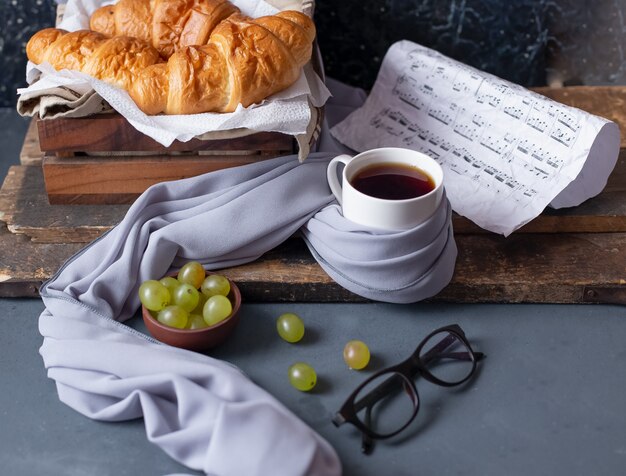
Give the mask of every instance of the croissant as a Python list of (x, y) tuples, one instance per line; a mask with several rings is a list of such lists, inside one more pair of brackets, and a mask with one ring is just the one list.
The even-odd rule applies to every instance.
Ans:
[(238, 15), (234, 15), (223, 21), (215, 28), (206, 45), (186, 47), (172, 55), (167, 62), (150, 66), (140, 73), (130, 88), (129, 93), (140, 109), (148, 114), (192, 114), (211, 111), (216, 112), (233, 112), (240, 103), (246, 107), (288, 87), (296, 81), (302, 67), (311, 58), (312, 44), (315, 34), (315, 26), (309, 17), (297, 11), (284, 11), (275, 15), (251, 19)]
[(117, 4), (102, 7), (94, 12), (90, 19), (90, 29), (108, 37), (119, 36), (129, 36), (139, 38), (149, 43), (159, 51), (164, 58), (169, 58), (174, 52), (187, 46), (206, 44), (213, 29), (223, 20), (234, 14), (240, 13), (239, 9), (227, 0), (120, 0)]
[(27, 56), (33, 63), (38, 64), (48, 61), (56, 70), (69, 69), (83, 72), (103, 81), (110, 83), (128, 91), (137, 77), (148, 67), (163, 61), (157, 50), (142, 40), (129, 37), (121, 37), (107, 38), (100, 33), (84, 30), (69, 32), (59, 29), (49, 28), (37, 32), (29, 41), (26, 48)]
[(286, 88), (296, 81), (304, 64), (310, 60), (315, 30), (313, 22), (308, 16), (296, 11), (284, 11), (275, 15), (252, 19), (239, 15), (232, 15), (215, 27), (206, 45), (185, 47), (172, 55), (165, 64), (157, 50), (141, 39), (122, 36), (108, 38), (101, 33), (83, 30), (72, 32), (51, 28), (36, 33), (29, 41), (26, 48), (28, 57), (34, 63), (48, 62), (56, 69), (71, 69), (80, 71), (127, 90), (140, 109), (147, 114), (191, 114), (207, 112), (233, 112), (240, 103), (246, 107)]

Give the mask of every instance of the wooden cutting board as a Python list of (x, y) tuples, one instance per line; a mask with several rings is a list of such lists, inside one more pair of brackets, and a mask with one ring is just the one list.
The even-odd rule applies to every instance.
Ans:
[[(618, 163), (603, 193), (578, 207), (562, 210), (548, 210), (508, 238), (486, 232), (462, 217), (454, 216), (455, 238), (459, 251), (455, 274), (450, 284), (432, 300), (458, 302), (626, 303), (626, 141), (622, 136), (622, 149)], [(129, 205), (49, 205), (45, 192), (38, 139), (33, 125), (25, 138), (20, 165), (11, 168), (0, 191), (0, 220), (6, 224), (0, 228), (0, 296), (36, 296), (40, 283), (51, 276), (67, 258), (120, 221)], [(245, 299), (252, 301), (360, 301), (364, 299), (345, 290), (332, 281), (312, 258), (301, 239), (292, 238), (256, 262), (225, 270), (225, 274), (238, 282)], [(555, 99), (615, 120), (623, 130), (626, 125), (626, 87), (574, 87), (559, 89), (543, 89), (539, 91)]]

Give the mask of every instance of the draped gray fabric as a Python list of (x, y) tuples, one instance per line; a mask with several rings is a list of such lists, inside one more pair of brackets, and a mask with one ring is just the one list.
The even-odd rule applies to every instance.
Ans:
[(134, 203), (121, 223), (70, 259), (55, 276), (42, 287), (41, 294), (46, 307), (39, 320), (44, 342), (40, 351), (50, 378), (55, 379), (61, 401), (93, 419), (112, 421), (143, 417), (148, 438), (177, 460), (191, 468), (217, 475), (340, 475), (340, 461), (331, 446), (269, 394), (255, 385), (233, 366), (207, 356), (163, 345), (123, 324), (140, 307), (137, 292), (142, 281), (163, 276), (189, 260), (198, 260), (211, 270), (253, 261), (300, 230), (317, 261), (340, 285), (367, 298), (395, 302), (411, 302), (434, 295), (448, 283), (452, 275), (456, 254), (447, 199), (428, 222), (414, 229), (396, 233), (361, 228), (343, 218), (326, 182), (326, 166), (334, 154), (316, 153), (300, 164), (295, 156), (274, 159), (151, 187)]
[(350, 291), (370, 299), (398, 303), (416, 302), (435, 295), (452, 279), (457, 253), (451, 222), (451, 207), (445, 196), (441, 206), (427, 221), (412, 229), (401, 232), (391, 233), (373, 229), (366, 230), (361, 226), (343, 218), (340, 206), (336, 203), (323, 209), (304, 225), (302, 232), (309, 249), (322, 268), (337, 282)]

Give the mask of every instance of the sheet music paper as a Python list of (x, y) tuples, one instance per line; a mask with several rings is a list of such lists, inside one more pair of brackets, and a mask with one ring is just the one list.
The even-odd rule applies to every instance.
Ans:
[(448, 58), (432, 50), (406, 40), (392, 45), (385, 58), (375, 85), (365, 104), (332, 129), (332, 134), (341, 142), (357, 151), (380, 147), (404, 147), (422, 152), (438, 160), (444, 170), (446, 190), (454, 210), (487, 230), (508, 235), (541, 213), (550, 202), (557, 207), (577, 205), (600, 192), (615, 165), (619, 151), (619, 130), (616, 124), (546, 98), (521, 87)]

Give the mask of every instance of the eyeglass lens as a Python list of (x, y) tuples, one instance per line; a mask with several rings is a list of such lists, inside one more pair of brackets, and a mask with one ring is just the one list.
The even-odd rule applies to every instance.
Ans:
[(473, 372), (474, 364), (470, 349), (467, 346), (456, 334), (446, 331), (442, 331), (431, 336), (424, 344), (420, 351), (420, 359), (429, 373), (440, 380), (447, 383), (454, 384), (463, 381)]
[(390, 372), (379, 376), (370, 381), (359, 391), (354, 400), (354, 406), (357, 416), (362, 423), (373, 432), (381, 436), (391, 435), (404, 427), (412, 418), (417, 407), (417, 396), (408, 380), (401, 374)]

